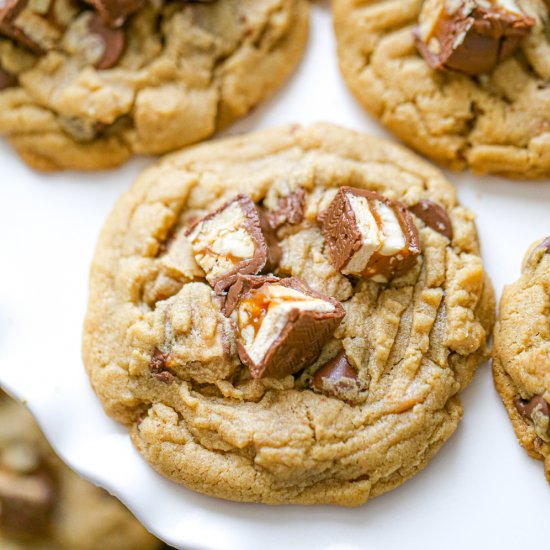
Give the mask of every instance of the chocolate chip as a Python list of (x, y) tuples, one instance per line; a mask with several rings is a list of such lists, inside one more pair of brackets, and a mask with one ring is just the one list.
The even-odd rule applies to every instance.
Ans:
[(550, 237), (546, 237), (537, 247), (537, 249), (540, 249), (545, 250), (546, 255), (547, 254), (550, 254)]
[[(550, 406), (543, 397), (539, 395), (536, 395), (529, 400), (525, 400), (518, 398), (515, 403), (518, 411), (523, 417), (532, 421), (535, 425), (535, 429), (540, 437), (550, 438)], [(538, 433), (542, 429), (546, 431), (542, 433)]]
[(391, 200), (376, 192), (348, 187), (341, 187), (326, 210), (320, 213), (319, 219), (331, 262), (336, 269), (347, 275), (370, 277), (379, 282), (386, 282), (394, 277), (405, 273), (415, 265), (420, 249), (418, 232), (411, 215), (401, 203)]
[(92, 14), (89, 24), (89, 32), (99, 37), (103, 44), (104, 48), (102, 57), (95, 65), (98, 70), (105, 70), (111, 68), (118, 62), (121, 57), (125, 47), (125, 35), (123, 29), (114, 29), (106, 25), (98, 14)]
[(12, 74), (7, 71), (0, 65), (0, 91), (12, 87), (17, 86), (18, 80), (16, 76)]
[(217, 294), (225, 292), (236, 280), (238, 274), (257, 274), (265, 268), (270, 252), (272, 253), (272, 260), (277, 260), (275, 247), (270, 251), (262, 230), (259, 212), (255, 204), (248, 195), (240, 194), (200, 220), (194, 227), (190, 228), (187, 232), (197, 264), (205, 271), (206, 278)]
[(129, 16), (141, 8), (144, 4), (144, 0), (85, 0), (94, 7), (105, 23), (107, 25), (114, 28), (121, 27)]
[(266, 283), (241, 296), (233, 312), (233, 317), (237, 334), (237, 347), (240, 359), (249, 369), (253, 378), (271, 377), (280, 378), (297, 372), (313, 363), (345, 315), (344, 309), (338, 301), (314, 291), (296, 277)]
[(310, 386), (315, 390), (322, 393), (348, 401), (354, 401), (360, 389), (357, 372), (351, 365), (348, 360), (345, 351), (342, 350), (337, 356), (317, 370), (310, 381)]
[(453, 234), (452, 225), (449, 217), (445, 209), (440, 205), (428, 199), (422, 199), (414, 205), (407, 209), (424, 222), (427, 226), (441, 234), (451, 241)]
[(286, 223), (293, 225), (298, 225), (303, 221), (304, 217), (305, 202), (306, 196), (304, 189), (300, 187), (298, 189), (279, 199), (277, 209), (269, 214), (269, 223), (273, 228), (277, 228)]
[(535, 23), (534, 19), (526, 15), (514, 1), (501, 2), (497, 0), (490, 2), (478, 0), (435, 0), (424, 2), (418, 25), (415, 31), (416, 44), (419, 51), (431, 67), (440, 70), (450, 70), (472, 75), (478, 75), (490, 72), (499, 63), (511, 55), (517, 48), (521, 39), (527, 34)]
[(45, 465), (41, 465), (38, 469), (30, 473), (22, 474), (8, 470), (0, 469), (0, 529), (21, 536), (45, 534), (48, 529), (56, 501), (57, 485), (53, 472)]

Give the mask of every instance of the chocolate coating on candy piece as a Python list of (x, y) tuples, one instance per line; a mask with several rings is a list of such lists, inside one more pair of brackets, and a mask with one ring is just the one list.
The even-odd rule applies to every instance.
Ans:
[(269, 223), (273, 228), (277, 228), (286, 223), (293, 225), (297, 225), (301, 223), (304, 217), (305, 201), (306, 197), (304, 189), (300, 187), (296, 190), (285, 196), (280, 198), (278, 202), (278, 209), (269, 214)]
[(297, 278), (289, 278), (274, 282), (269, 282), (241, 296), (233, 312), (232, 318), (237, 330), (237, 347), (240, 359), (249, 369), (253, 378), (271, 377), (280, 378), (297, 372), (313, 363), (345, 315), (344, 309), (338, 301), (314, 291)]
[(32, 472), (19, 472), (4, 469), (0, 469), (0, 530), (19, 536), (40, 535), (47, 532), (55, 504), (57, 492), (57, 484), (53, 474), (46, 465), (41, 465), (38, 469)]
[(322, 231), (326, 240), (330, 259), (335, 268), (346, 275), (370, 277), (385, 283), (392, 278), (404, 273), (414, 266), (420, 251), (418, 231), (410, 214), (403, 205), (372, 191), (342, 186), (326, 210), (320, 213), (319, 218)]
[(315, 390), (321, 393), (347, 401), (353, 401), (360, 390), (360, 385), (358, 379), (357, 372), (350, 364), (347, 358), (345, 351), (342, 350), (337, 356), (317, 370), (310, 381), (310, 386)]
[(536, 395), (527, 401), (518, 398), (516, 401), (516, 406), (520, 414), (534, 423), (537, 435), (546, 441), (550, 441), (550, 406), (541, 395)]
[(445, 209), (440, 205), (432, 201), (426, 199), (422, 199), (414, 205), (407, 209), (424, 222), (427, 226), (441, 234), (451, 241), (453, 234), (452, 225), (449, 217)]
[(206, 272), (206, 278), (217, 294), (223, 294), (236, 280), (238, 274), (256, 274), (261, 272), (266, 265), (269, 254), (268, 246), (261, 228), (260, 216), (256, 206), (248, 195), (241, 194), (220, 207), (214, 212), (201, 219), (191, 228), (187, 231), (197, 263)]
[(263, 235), (266, 242), (268, 254), (263, 271), (267, 273), (272, 272), (279, 266), (282, 255), (282, 250), (274, 229), (270, 223), (269, 218), (269, 214), (265, 208), (257, 207), (260, 220), (260, 224)]
[(17, 85), (18, 80), (16, 76), (12, 74), (7, 71), (0, 65), (0, 91)]
[(105, 23), (107, 25), (114, 28), (121, 27), (129, 16), (141, 8), (144, 4), (144, 0), (85, 0), (94, 7)]
[(89, 27), (90, 33), (97, 35), (104, 44), (104, 50), (102, 58), (96, 64), (96, 68), (100, 70), (105, 70), (113, 67), (119, 60), (125, 48), (125, 35), (123, 29), (113, 29), (106, 25), (99, 15), (93, 14), (90, 20)]
[(487, 73), (493, 70), (496, 65), (511, 55), (518, 46), (521, 39), (529, 32), (535, 21), (524, 13), (514, 1), (488, 0), (425, 0), (418, 25), (414, 32), (418, 50), (433, 69), (457, 71), (471, 76)]
[(550, 254), (550, 237), (546, 237), (537, 247), (537, 249), (544, 249), (546, 254)]

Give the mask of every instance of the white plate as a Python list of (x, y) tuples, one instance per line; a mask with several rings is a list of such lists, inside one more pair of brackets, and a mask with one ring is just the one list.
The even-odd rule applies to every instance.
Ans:
[[(503, 550), (544, 546), (550, 501), (550, 488), (544, 480), (542, 464), (529, 458), (516, 442), (511, 426), (493, 387), (488, 366), (483, 366), (463, 398), (466, 414), (458, 430), (426, 470), (400, 488), (355, 510), (332, 507), (271, 507), (230, 503), (198, 495), (161, 478), (136, 454), (124, 429), (108, 419), (90, 388), (80, 358), (81, 326), (86, 304), (88, 270), (98, 232), (117, 197), (150, 161), (144, 159), (134, 160), (120, 170), (107, 173), (40, 175), (26, 168), (6, 144), (0, 144), (0, 380), (16, 397), (27, 402), (56, 450), (77, 471), (121, 498), (150, 530), (173, 545), (190, 549), (257, 550), (304, 548), (347, 550), (362, 548), (455, 549), (486, 546)], [(523, 253), (532, 241), (550, 233), (550, 185), (546, 183), (516, 183), (496, 178), (476, 178), (469, 174), (448, 175), (457, 185), (462, 202), (477, 213), (485, 262), (497, 290), (518, 276)], [(338, 72), (328, 2), (315, 5), (309, 50), (298, 73), (277, 97), (230, 131), (234, 133), (291, 122), (307, 123), (326, 120), (379, 135), (388, 135), (352, 100)]]

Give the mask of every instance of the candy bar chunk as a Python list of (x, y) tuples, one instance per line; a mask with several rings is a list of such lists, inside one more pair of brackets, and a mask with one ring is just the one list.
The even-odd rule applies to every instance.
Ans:
[(532, 421), (536, 433), (544, 442), (550, 442), (550, 406), (541, 395), (536, 395), (529, 400), (516, 399), (516, 406), (519, 413), (525, 418)]
[(0, 472), (0, 530), (20, 535), (38, 535), (47, 531), (55, 504), (56, 488), (55, 482), (49, 471), (43, 468), (31, 473), (22, 473), (2, 468)]
[(279, 282), (281, 278), (270, 275), (246, 275), (238, 274), (235, 283), (230, 288), (227, 294), (223, 307), (223, 311), (226, 316), (229, 317), (241, 299), (251, 291), (257, 289), (267, 283), (272, 283)]
[(361, 391), (361, 386), (359, 382), (357, 372), (348, 361), (345, 351), (341, 351), (337, 356), (324, 365), (319, 368), (312, 377), (310, 383), (311, 388), (315, 391), (350, 402), (358, 401)]
[(107, 25), (114, 28), (122, 26), (128, 17), (141, 8), (144, 4), (144, 0), (85, 0), (94, 7), (105, 23)]
[(241, 293), (231, 317), (235, 323), (237, 336), (237, 347), (240, 359), (249, 369), (253, 378), (271, 377), (280, 378), (297, 372), (313, 363), (319, 355), (323, 346), (332, 335), (346, 313), (340, 303), (333, 299), (311, 290), (304, 282), (294, 278), (267, 281), (259, 287), (249, 280), (249, 290)]
[(496, 65), (511, 55), (518, 46), (521, 39), (528, 33), (535, 23), (534, 19), (523, 12), (517, 0), (425, 0), (415, 32), (417, 49), (433, 69), (456, 71), (472, 76), (487, 73), (493, 70)]
[(445, 209), (439, 204), (427, 199), (422, 199), (417, 203), (409, 207), (408, 210), (424, 222), (429, 227), (447, 238), (448, 240), (452, 241), (453, 234), (452, 223)]
[(88, 32), (96, 38), (100, 45), (101, 54), (95, 63), (96, 68), (100, 70), (105, 70), (114, 67), (120, 59), (124, 51), (126, 43), (126, 37), (123, 29), (112, 28), (106, 24), (100, 16), (94, 13), (89, 20)]
[(36, 53), (41, 53), (42, 49), (38, 42), (26, 33), (21, 27), (17, 20), (26, 9), (28, 4), (28, 0), (0, 0), (0, 34), (9, 38), (28, 48)]
[(277, 228), (286, 223), (293, 225), (298, 225), (303, 221), (305, 208), (306, 196), (304, 189), (300, 187), (293, 191), (289, 192), (288, 194), (279, 198), (275, 210), (270, 211), (269, 218), (269, 223), (273, 228)]
[(55, 47), (61, 38), (64, 25), (68, 23), (67, 18), (76, 14), (76, 9), (71, 0), (0, 0), (0, 34), (5, 36), (36, 53), (41, 54)]
[(258, 274), (266, 264), (268, 256), (268, 247), (262, 231), (258, 210), (248, 195), (240, 194), (201, 220), (187, 232), (197, 264), (205, 271), (206, 278), (217, 294), (221, 294), (231, 286), (236, 280), (238, 273), (247, 274)]
[(392, 278), (404, 273), (414, 266), (420, 251), (418, 231), (411, 216), (404, 206), (375, 192), (348, 187), (341, 187), (327, 209), (319, 215), (330, 259), (335, 268), (345, 275), (367, 277), (379, 282), (387, 282)]

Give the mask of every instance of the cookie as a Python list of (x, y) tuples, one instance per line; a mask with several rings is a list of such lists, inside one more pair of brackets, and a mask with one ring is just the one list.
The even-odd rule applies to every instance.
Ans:
[(246, 114), (282, 85), (300, 60), (308, 34), (309, 2), (305, 0), (232, 0), (191, 1), (181, 0), (45, 0), (41, 2), (6, 0), (0, 10), (0, 131), (29, 165), (40, 170), (78, 169), (85, 170), (103, 169), (118, 166), (134, 155), (158, 155), (204, 139)]
[(494, 332), (493, 371), (495, 384), (506, 408), (519, 442), (532, 457), (544, 461), (546, 477), (550, 484), (550, 277), (550, 236), (532, 245), (524, 258), (521, 277), (514, 283), (505, 287), (500, 303), (500, 310)]
[(10, 550), (159, 550), (164, 547), (138, 523), (118, 501), (102, 490), (83, 480), (67, 468), (53, 453), (30, 414), (20, 405), (0, 391), (0, 548)]
[(270, 503), (358, 505), (397, 486), (423, 468), (454, 431), (463, 413), (459, 395), (487, 354), (486, 340), (494, 321), (494, 297), (483, 267), (472, 213), (458, 205), (454, 189), (438, 170), (399, 146), (326, 123), (308, 127), (288, 126), (197, 146), (172, 155), (145, 171), (116, 205), (101, 234), (91, 270), (90, 295), (83, 336), (83, 358), (93, 386), (109, 415), (128, 426), (136, 448), (159, 473), (198, 492), (231, 500)]
[(519, 178), (550, 178), (550, 4), (544, 0), (483, 1), (479, 0), (371, 0), (367, 1), (335, 0), (333, 5), (340, 69), (350, 89), (362, 105), (405, 143), (430, 158), (452, 169), (468, 168), (477, 173), (490, 173)]

